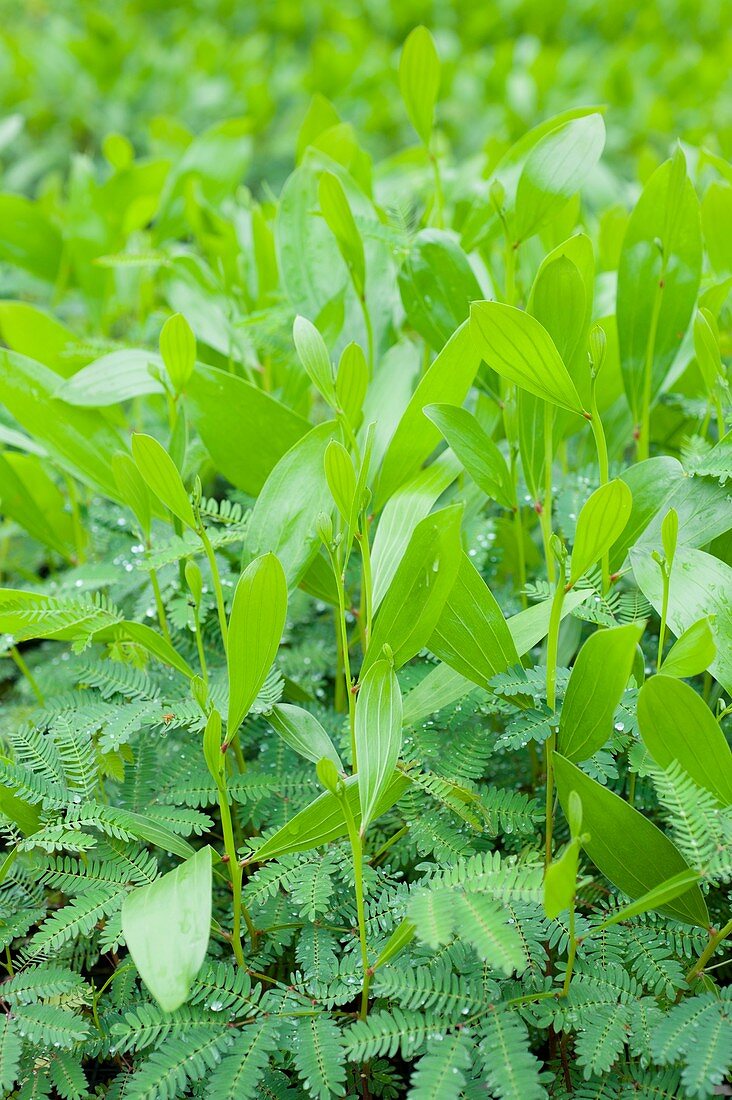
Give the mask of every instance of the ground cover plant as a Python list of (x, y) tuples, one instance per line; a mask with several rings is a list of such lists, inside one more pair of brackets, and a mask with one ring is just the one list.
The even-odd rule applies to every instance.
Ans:
[[(732, 1055), (732, 753), (732, 434), (728, 367), (732, 326), (732, 170), (721, 8), (669, 3), (631, 23), (629, 5), (571, 5), (549, 27), (534, 3), (498, 5), (508, 30), (458, 3), (436, 13), (255, 4), (245, 14), (208, 2), (181, 10), (60, 5), (50, 26), (32, 6), (3, 29), (3, 189), (0, 195), (0, 610), (2, 710), (0, 714), (0, 1092), (7, 1097), (205, 1098), (657, 1098), (727, 1096)], [(667, 15), (697, 34), (691, 52), (673, 41)]]

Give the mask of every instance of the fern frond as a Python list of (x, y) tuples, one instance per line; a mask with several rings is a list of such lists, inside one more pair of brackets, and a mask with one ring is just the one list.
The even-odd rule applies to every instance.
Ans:
[(0, 1091), (4, 1095), (9, 1096), (18, 1077), (22, 1048), (22, 1041), (18, 1031), (17, 1021), (9, 1015), (3, 1015), (0, 1019)]
[(540, 1064), (530, 1051), (527, 1031), (521, 1020), (509, 1009), (492, 1005), (480, 1023), (481, 1038), (479, 1050), (485, 1080), (493, 1095), (502, 1100), (544, 1100), (547, 1094), (539, 1079)]
[(17, 1021), (19, 1035), (33, 1043), (49, 1048), (69, 1049), (86, 1039), (89, 1033), (88, 1025), (82, 1017), (55, 1005), (39, 1003), (26, 1004), (18, 1003), (15, 1008), (15, 1017)]
[(471, 1046), (462, 1033), (455, 1032), (449, 1036), (435, 1035), (428, 1040), (427, 1051), (418, 1062), (410, 1081), (409, 1100), (459, 1100), (466, 1080), (465, 1071), (471, 1066)]
[(346, 1077), (344, 1048), (340, 1030), (328, 1015), (297, 1018), (293, 1044), (293, 1057), (299, 1075), (309, 1095), (324, 1100), (334, 1096), (345, 1096), (344, 1084)]
[(125, 1100), (172, 1100), (183, 1092), (187, 1085), (200, 1080), (219, 1065), (223, 1055), (230, 1047), (234, 1038), (230, 1031), (221, 1031), (212, 1035), (209, 1027), (203, 1027), (193, 1029), (183, 1038), (171, 1037), (149, 1056), (130, 1078), (125, 1091)]
[(231, 1052), (226, 1054), (207, 1082), (207, 1100), (251, 1100), (260, 1095), (267, 1097), (268, 1091), (262, 1088), (262, 1078), (269, 1064), (270, 1056), (276, 1048), (281, 1023), (275, 1018), (268, 1018), (264, 1022), (244, 1028), (237, 1036)]

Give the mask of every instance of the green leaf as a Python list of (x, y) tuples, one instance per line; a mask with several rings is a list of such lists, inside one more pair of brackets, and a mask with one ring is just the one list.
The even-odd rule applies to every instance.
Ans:
[[(580, 797), (583, 809), (583, 827), (590, 838), (583, 838), (582, 845), (595, 865), (618, 888), (635, 900), (689, 867), (676, 847), (656, 826), (621, 798), (591, 779), (572, 763), (554, 752), (555, 776), (560, 803), (566, 815), (568, 811), (570, 794), (575, 790)], [(709, 928), (709, 915), (699, 887), (694, 886), (681, 896), (659, 907), (661, 912), (683, 922)]]
[(373, 966), (374, 971), (385, 965), (397, 957), (414, 938), (416, 929), (414, 923), (405, 917), (394, 930), (387, 941)]
[(227, 657), (229, 692), (227, 727), (229, 739), (233, 738), (261, 688), (273, 664), (285, 624), (287, 608), (287, 582), (281, 563), (274, 554), (268, 553), (252, 561), (241, 575), (234, 594), (229, 623)]
[[(732, 609), (728, 595), (732, 589), (732, 566), (704, 551), (678, 546), (670, 579), (667, 622), (673, 633), (679, 636), (704, 616), (709, 619), (716, 648), (716, 657), (708, 668), (728, 693), (732, 693)], [(660, 615), (663, 601), (663, 594), (660, 570), (646, 549), (640, 547), (631, 551), (631, 562), (636, 582), (643, 593)]]
[[(265, 841), (252, 856), (253, 861), (260, 862), (288, 854), (307, 851), (345, 836), (348, 830), (340, 797), (329, 791), (325, 791)], [(374, 810), (372, 820), (391, 809), (412, 783), (404, 772), (395, 771)], [(360, 825), (361, 816), (358, 778), (355, 774), (344, 781), (345, 795), (356, 825)]]
[(162, 369), (162, 359), (157, 353), (139, 349), (124, 349), (107, 354), (81, 369), (60, 385), (55, 395), (69, 404), (80, 407), (103, 407), (126, 401), (139, 396), (164, 393), (164, 387), (154, 373), (154, 368)]
[(583, 414), (582, 402), (575, 386), (550, 336), (535, 318), (521, 310), (498, 302), (483, 301), (472, 304), (470, 316), (470, 333), (476, 351), (489, 367), (508, 380), (545, 401), (572, 412)]
[(571, 560), (569, 584), (573, 585), (608, 552), (611, 546), (619, 539), (630, 517), (632, 506), (632, 494), (626, 483), (618, 478), (596, 489), (584, 504), (578, 516)]
[(267, 720), (288, 745), (305, 758), (316, 764), (324, 757), (331, 760), (335, 765), (339, 772), (343, 772), (343, 765), (330, 737), (316, 717), (310, 712), (292, 704), (277, 704), (266, 716)]
[[(225, 370), (199, 364), (186, 387), (186, 408), (219, 472), (238, 488), (251, 495), (259, 493), (267, 478), (279, 460), (311, 427), (305, 419), (256, 386)], [(246, 425), (247, 446), (241, 444), (242, 425)]]
[(617, 305), (617, 323), (623, 383), (634, 420), (640, 422), (649, 346), (652, 346), (650, 388), (651, 400), (655, 397), (668, 373), (693, 313), (700, 281), (702, 261), (702, 242), (699, 205), (693, 186), (687, 175), (683, 151), (679, 147), (672, 158), (660, 166), (649, 179), (632, 214), (624, 237), (618, 272)]
[(572, 839), (565, 848), (561, 856), (551, 861), (546, 869), (544, 880), (544, 896), (543, 901), (545, 914), (551, 920), (556, 919), (560, 913), (572, 905), (577, 887), (577, 873), (580, 844), (578, 840)]
[(689, 685), (665, 675), (657, 675), (648, 680), (641, 690), (638, 701), (638, 721), (642, 739), (652, 757), (661, 768), (666, 769), (675, 759), (696, 784), (708, 790), (725, 806), (732, 804), (732, 754), (720, 726), (704, 701)]
[(132, 454), (140, 474), (148, 487), (157, 499), (188, 527), (196, 529), (196, 521), (191, 504), (180, 474), (171, 457), (162, 445), (154, 437), (136, 432), (132, 437)]
[(284, 570), (290, 589), (299, 583), (319, 549), (320, 541), (315, 525), (320, 512), (330, 511), (330, 495), (324, 471), (325, 450), (336, 429), (335, 422), (329, 421), (315, 427), (299, 440), (279, 461), (270, 474), (258, 497), (250, 516), (247, 531), (247, 545), (252, 556), (269, 552), (276, 554)]
[(5, 300), (0, 302), (0, 332), (3, 342), (12, 350), (43, 363), (65, 378), (74, 372), (80, 363), (72, 353), (77, 340), (74, 332), (48, 313), (24, 301)]
[(358, 780), (361, 811), (361, 832), (364, 833), (372, 820), (382, 795), (390, 783), (400, 754), (402, 739), (402, 701), (400, 689), (393, 667), (388, 660), (378, 660), (371, 665), (360, 683), (355, 712), (355, 740), (358, 763)]
[(717, 651), (710, 619), (706, 617), (693, 624), (681, 634), (666, 656), (660, 670), (666, 676), (684, 678), (698, 675), (707, 669), (715, 659)]
[(49, 283), (54, 283), (58, 277), (63, 251), (62, 237), (55, 225), (43, 214), (40, 203), (33, 202), (20, 195), (0, 193), (0, 262), (16, 266)]
[[(0, 497), (3, 513), (24, 528), (30, 536), (52, 549), (68, 560), (72, 558), (77, 548), (72, 518), (69, 514), (65, 497), (46, 471), (48, 463), (36, 455), (7, 451), (0, 453)], [(82, 542), (86, 542), (83, 531), (80, 535)]]
[(437, 352), (441, 349), (459, 326), (468, 319), (470, 303), (482, 297), (480, 286), (467, 257), (452, 234), (439, 229), (427, 228), (420, 231), (411, 242), (409, 253), (399, 271), (399, 287), (402, 303), (409, 323)]
[(112, 457), (112, 472), (118, 488), (120, 498), (132, 511), (140, 525), (141, 532), (145, 540), (149, 538), (151, 527), (151, 504), (149, 491), (133, 459), (125, 452), (119, 452)]
[(566, 122), (549, 133), (536, 144), (527, 157), (518, 184), (516, 196), (515, 225), (516, 240), (522, 241), (533, 235), (558, 213), (570, 197), (577, 192), (599, 160), (605, 144), (605, 129), (602, 117), (598, 112)]
[(462, 555), (460, 536), (462, 505), (453, 505), (428, 516), (417, 524), (378, 611), (362, 668), (362, 675), (381, 657), (384, 644), (391, 646), (396, 669), (401, 667), (426, 645), (434, 630), (458, 573)]
[(326, 448), (324, 462), (326, 480), (336, 506), (343, 520), (347, 526), (352, 526), (354, 508), (356, 492), (356, 476), (352, 460), (344, 446), (338, 440), (332, 439)]
[(331, 407), (335, 407), (336, 399), (333, 370), (327, 347), (321, 334), (312, 322), (301, 316), (296, 316), (293, 326), (293, 341), (300, 360), (311, 381)]
[(451, 667), (486, 690), (493, 676), (519, 664), (519, 656), (508, 625), (496, 600), (467, 555), (462, 553), (457, 576), (428, 644), (433, 653)]
[(716, 386), (726, 376), (721, 358), (719, 334), (715, 318), (709, 310), (702, 307), (696, 311), (693, 325), (694, 347), (697, 363), (709, 395), (713, 394)]
[(134, 890), (126, 897), (122, 907), (122, 930), (129, 950), (141, 978), (154, 998), (165, 1011), (172, 1012), (185, 1002), (205, 958), (210, 934), (212, 873), (212, 849), (207, 846), (150, 885)]
[(474, 415), (464, 408), (443, 404), (425, 406), (424, 413), (438, 428), (471, 477), (483, 492), (507, 509), (515, 507), (515, 491), (507, 463), (498, 447), (482, 428)]
[(636, 900), (615, 910), (610, 917), (595, 926), (589, 931), (589, 935), (599, 932), (617, 923), (621, 923), (649, 910), (657, 910), (669, 902), (674, 900), (683, 894), (700, 879), (699, 873), (690, 869), (681, 872), (646, 893)]
[(17, 1031), (17, 1022), (9, 1015), (4, 1015), (0, 1023), (0, 1088), (4, 1094), (9, 1096), (17, 1079), (22, 1048), (22, 1043)]
[(432, 132), (434, 113), (440, 85), (440, 61), (432, 36), (427, 28), (421, 25), (412, 29), (404, 44), (399, 63), (399, 80), (400, 90), (411, 122), (424, 145), (429, 146)]
[(597, 631), (582, 646), (571, 672), (561, 713), (558, 736), (558, 745), (564, 757), (574, 762), (587, 760), (603, 747), (611, 735), (614, 714), (627, 686), (643, 626), (636, 623)]
[(190, 680), (194, 675), (193, 669), (166, 639), (152, 628), (143, 623), (129, 620), (125, 620), (111, 628), (104, 628), (94, 635), (96, 640), (107, 640), (107, 634), (111, 633), (117, 638), (129, 638), (164, 663), (176, 669)]
[(336, 375), (335, 387), (337, 404), (354, 430), (359, 427), (362, 417), (362, 408), (369, 381), (369, 369), (363, 350), (358, 344), (352, 342), (344, 348), (340, 358)]
[(442, 433), (423, 414), (424, 407), (433, 403), (446, 403), (460, 405), (465, 399), (479, 367), (480, 359), (472, 342), (467, 322), (455, 332), (419, 382), (390, 440), (383, 461), (376, 492), (379, 502), (384, 503), (402, 485), (416, 475), (424, 462), (440, 441)]
[(166, 370), (176, 392), (183, 392), (195, 368), (196, 356), (196, 338), (190, 326), (182, 314), (176, 313), (167, 319), (160, 333), (160, 353)]
[(364, 294), (366, 277), (364, 246), (353, 216), (344, 188), (338, 177), (333, 172), (323, 172), (319, 180), (318, 194), (321, 211), (325, 221), (335, 238), (342, 256), (349, 270), (357, 293), (361, 298)]

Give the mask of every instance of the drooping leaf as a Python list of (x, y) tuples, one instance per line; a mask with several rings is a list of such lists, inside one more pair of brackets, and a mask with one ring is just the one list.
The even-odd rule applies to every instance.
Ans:
[(510, 473), (505, 458), (493, 440), (483, 430), (474, 415), (464, 408), (441, 404), (425, 406), (425, 415), (437, 426), (460, 461), (481, 490), (506, 508), (513, 508), (515, 504), (515, 493)]
[(283, 703), (275, 705), (267, 715), (267, 720), (288, 745), (305, 758), (315, 763), (324, 757), (333, 761), (339, 772), (343, 770), (343, 765), (330, 737), (316, 717), (310, 712), (298, 706)]
[[(556, 752), (554, 758), (555, 775), (560, 802), (566, 815), (571, 791), (579, 793), (583, 809), (583, 828), (589, 836), (582, 844), (590, 859), (612, 883), (634, 900), (689, 868), (676, 847), (652, 822), (617, 795), (606, 789)], [(682, 922), (709, 927), (709, 917), (705, 903), (698, 886), (691, 886), (687, 892), (660, 907), (660, 911)]]
[(125, 899), (122, 909), (122, 927), (126, 943), (141, 977), (151, 994), (165, 1011), (172, 1012), (186, 1000), (206, 954), (209, 939), (211, 915), (212, 850), (207, 846), (150, 885), (133, 890)]

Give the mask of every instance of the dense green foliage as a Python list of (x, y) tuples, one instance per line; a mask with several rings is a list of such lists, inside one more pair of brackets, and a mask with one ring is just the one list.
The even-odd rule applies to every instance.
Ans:
[(732, 857), (732, 433), (728, 366), (732, 350), (732, 127), (724, 3), (501, 0), (497, 4), (142, 2), (115, 5), (0, 3), (0, 341), (0, 683), (4, 702), (0, 725), (0, 1094), (18, 1100), (351, 1097), (425, 1100), (713, 1097), (729, 1078), (732, 1056), (730, 961)]

